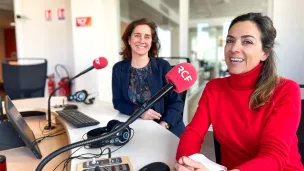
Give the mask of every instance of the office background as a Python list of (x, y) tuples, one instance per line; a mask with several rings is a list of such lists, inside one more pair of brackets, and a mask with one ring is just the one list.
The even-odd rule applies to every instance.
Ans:
[[(302, 77), (304, 58), (303, 41), (300, 41), (304, 38), (302, 17), (304, 13), (301, 8), (304, 4), (303, 0), (292, 0), (288, 1), (280, 0), (183, 0), (94, 0), (87, 1), (83, 0), (1, 0), (0, 5), (0, 59), (13, 56), (20, 58), (46, 58), (48, 62), (48, 75), (54, 73), (55, 64), (63, 64), (70, 71), (70, 75), (74, 75), (89, 67), (94, 59), (102, 55), (108, 59), (109, 65), (101, 71), (93, 71), (74, 81), (73, 91), (85, 89), (91, 92), (99, 92), (99, 100), (111, 101), (112, 97), (111, 90), (111, 78), (112, 66), (122, 58), (118, 54), (122, 45), (120, 39), (122, 33), (130, 21), (143, 17), (146, 17), (156, 22), (159, 27), (158, 32), (160, 36), (162, 47), (159, 56), (168, 57), (189, 57), (199, 73), (199, 80), (188, 92), (189, 100), (200, 95), (206, 80), (219, 76), (223, 54), (223, 49), (225, 42), (225, 38), (230, 21), (237, 15), (249, 12), (261, 12), (272, 18), (278, 33), (276, 51), (278, 58), (278, 69), (280, 74), (296, 81), (300, 84), (304, 84), (304, 78)], [(83, 27), (78, 27), (75, 19), (79, 17), (91, 17), (91, 25)], [(63, 18), (59, 18), (58, 9), (64, 9)], [(46, 18), (46, 11), (51, 10), (50, 18)]]
[[(100, 56), (106, 57), (110, 64), (103, 70), (90, 72), (76, 80), (73, 85), (73, 91), (85, 89), (99, 94), (99, 99), (110, 102), (112, 98), (111, 89), (111, 78), (112, 66), (121, 59), (118, 53), (121, 47), (120, 37), (126, 27), (131, 21), (142, 17), (146, 17), (156, 22), (159, 27), (158, 33), (161, 40), (162, 49), (159, 56), (168, 57), (189, 57), (199, 73), (199, 78), (196, 84), (188, 91), (189, 121), (196, 110), (197, 103), (206, 81), (212, 78), (220, 76), (221, 62), (223, 58), (223, 49), (225, 42), (225, 38), (230, 21), (237, 15), (249, 12), (261, 12), (271, 17), (277, 30), (277, 44), (275, 49), (278, 59), (278, 70), (281, 75), (294, 80), (300, 84), (304, 84), (303, 70), (304, 56), (304, 32), (303, 12), (304, 0), (174, 0), (42, 0), (0, 0), (0, 60), (8, 57), (29, 58), (46, 58), (48, 62), (48, 75), (54, 73), (56, 64), (62, 64), (70, 71), (70, 75), (74, 75), (89, 67), (94, 59)], [(205, 139), (204, 154), (214, 161), (213, 139), (212, 132), (208, 132)], [(91, 26), (76, 27), (76, 17), (91, 17)], [(64, 17), (59, 19), (57, 13), (59, 9), (64, 9)], [(46, 19), (45, 12), (51, 10), (50, 18)], [(2, 70), (0, 64), (0, 80), (2, 80)]]

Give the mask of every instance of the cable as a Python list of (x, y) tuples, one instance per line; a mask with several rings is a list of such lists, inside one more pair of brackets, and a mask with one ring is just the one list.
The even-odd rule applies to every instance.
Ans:
[[(47, 134), (44, 133), (45, 129), (42, 130), (41, 127), (41, 119), (39, 119), (39, 127), (42, 135), (46, 135), (35, 139), (32, 143), (36, 144), (39, 143), (46, 138), (51, 137), (53, 137), (61, 135), (67, 132), (64, 132), (66, 131), (59, 133), (59, 132), (64, 130), (65, 129), (61, 129), (57, 131), (53, 132), (51, 132)], [(56, 116), (56, 117), (51, 120), (53, 120), (57, 118), (59, 116)], [(59, 134), (56, 134), (57, 133)]]
[[(89, 93), (87, 98), (90, 98), (88, 97), (92, 98), (96, 98), (99, 94), (99, 92), (92, 92), (94, 93)], [(94, 95), (94, 96), (93, 97), (93, 95)]]
[(132, 123), (147, 110), (165, 94), (171, 89), (173, 88), (173, 84), (168, 84), (168, 86), (166, 86), (158, 93), (151, 98), (147, 103), (142, 106), (125, 122), (124, 122), (115, 129), (110, 131), (107, 133), (96, 137), (81, 141), (76, 142), (60, 148), (53, 152), (47, 156), (40, 162), (36, 168), (36, 171), (41, 171), (46, 164), (52, 159), (58, 155), (66, 151), (88, 144), (102, 140), (111, 138), (124, 129)]
[(111, 156), (111, 149), (108, 147), (103, 150), (103, 151), (107, 149), (108, 149), (108, 157), (110, 160)]
[[(66, 159), (62, 161), (59, 165), (63, 162), (64, 162), (64, 165), (63, 170), (66, 169), (67, 171), (68, 167), (67, 167), (69, 163), (72, 159), (76, 158), (80, 160), (86, 159), (97, 158), (98, 158), (103, 155), (103, 151), (100, 147), (100, 151), (102, 151), (98, 154), (89, 153), (85, 153), (77, 156), (72, 156), (72, 154), (73, 154), (80, 149), (80, 148), (78, 149), (74, 152)], [(93, 155), (91, 156), (83, 156), (85, 155)], [(56, 169), (58, 167), (57, 165)]]
[[(51, 137), (55, 137), (63, 134), (67, 132), (63, 129), (56, 131), (46, 135), (47, 136), (40, 137), (35, 139), (32, 143), (37, 144), (39, 143), (46, 138)], [(64, 131), (65, 132), (60, 132), (60, 131)]]
[[(56, 169), (64, 162), (64, 166), (62, 170), (63, 171), (68, 169), (68, 165), (71, 160), (76, 158), (80, 160), (84, 160), (89, 159), (102, 157), (100, 156), (104, 155), (108, 155), (109, 160), (110, 159), (112, 154), (120, 149), (124, 146), (127, 144), (125, 144), (121, 146), (113, 151), (112, 151), (110, 147), (107, 147), (102, 150), (101, 148), (98, 148), (102, 151), (98, 154), (90, 153), (79, 154), (81, 155), (75, 156), (71, 156), (80, 149), (84, 147), (85, 149), (85, 146), (80, 147), (76, 150), (67, 158), (59, 163), (53, 171)], [(129, 141), (132, 139), (135, 133), (134, 129), (130, 128), (132, 134)], [(104, 153), (105, 150), (108, 150), (108, 153)], [(86, 135), (86, 132), (82, 137), (84, 140), (84, 135)], [(93, 155), (91, 156), (83, 156), (85, 155)]]
[(55, 67), (55, 72), (57, 76), (61, 79), (61, 78), (65, 78), (61, 76), (58, 71), (58, 67), (62, 67), (60, 68), (63, 69), (65, 71), (66, 75), (66, 77), (70, 78), (69, 73), (67, 69), (64, 65), (60, 64), (57, 64)]
[(69, 157), (58, 164), (53, 171), (55, 171), (62, 163), (68, 159), (76, 152), (83, 147), (80, 147), (74, 151)]
[[(43, 130), (41, 128), (41, 119), (39, 119), (39, 127), (42, 135), (46, 135), (44, 134), (45, 128), (45, 126)], [(55, 120), (58, 116), (55, 116), (55, 118), (51, 119), (51, 121)]]

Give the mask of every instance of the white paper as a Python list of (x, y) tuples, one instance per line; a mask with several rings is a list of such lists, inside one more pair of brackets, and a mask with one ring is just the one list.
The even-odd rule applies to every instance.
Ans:
[(188, 157), (198, 162), (201, 162), (205, 167), (209, 169), (209, 171), (227, 171), (227, 168), (224, 166), (218, 164), (210, 160), (202, 154), (194, 154)]

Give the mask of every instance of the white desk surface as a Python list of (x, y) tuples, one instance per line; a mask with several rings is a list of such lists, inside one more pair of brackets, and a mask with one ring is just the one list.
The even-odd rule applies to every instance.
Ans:
[[(152, 121), (138, 119), (129, 126), (134, 129), (135, 133), (132, 139), (123, 147), (116, 152), (112, 153), (112, 157), (124, 156), (128, 156), (135, 171), (150, 163), (160, 161), (166, 163), (171, 167), (175, 160), (176, 149), (179, 141), (179, 138), (158, 124)], [(106, 126), (109, 120), (116, 119), (120, 121), (126, 121), (129, 117), (121, 114), (113, 108), (112, 103), (95, 100), (93, 105), (86, 105), (82, 103), (73, 103), (78, 105), (78, 110), (99, 121), (100, 121), (100, 125), (81, 128), (76, 128), (59, 117), (58, 118), (62, 123), (66, 130), (70, 143), (81, 141), (83, 135), (94, 128)], [(47, 109), (47, 98), (31, 98), (33, 99), (15, 100), (13, 102), (19, 111), (35, 110), (46, 111)], [(73, 155), (76, 155), (87, 153), (100, 153), (100, 149), (86, 149), (82, 148)], [(62, 104), (62, 97), (54, 97), (52, 99), (51, 106)], [(84, 160), (73, 159), (71, 163), (71, 170), (76, 171), (76, 165)], [(112, 151), (119, 147), (116, 146), (110, 146)], [(53, 112), (58, 109), (52, 109)], [(74, 152), (77, 148), (71, 150)], [(44, 154), (43, 158), (47, 156)], [(39, 149), (42, 151), (45, 149)], [(103, 156), (107, 158), (107, 155)]]

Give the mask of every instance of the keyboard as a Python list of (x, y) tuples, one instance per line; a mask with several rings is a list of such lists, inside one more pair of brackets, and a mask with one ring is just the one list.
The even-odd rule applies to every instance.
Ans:
[(77, 110), (73, 109), (69, 110), (65, 110), (57, 111), (55, 112), (59, 114), (58, 115), (74, 126), (78, 128), (85, 127), (89, 126), (98, 125), (100, 122), (92, 118)]

